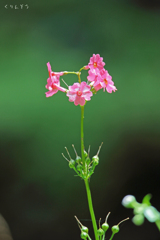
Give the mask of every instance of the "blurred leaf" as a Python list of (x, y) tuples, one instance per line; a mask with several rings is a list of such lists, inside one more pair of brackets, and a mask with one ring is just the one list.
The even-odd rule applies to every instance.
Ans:
[(151, 194), (148, 194), (143, 198), (142, 203), (147, 204), (149, 207), (151, 205), (150, 200), (152, 196)]

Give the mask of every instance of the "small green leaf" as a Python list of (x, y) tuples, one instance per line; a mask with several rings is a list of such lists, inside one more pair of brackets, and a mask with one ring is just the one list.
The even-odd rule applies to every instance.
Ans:
[(143, 198), (142, 203), (146, 204), (147, 206), (151, 206), (150, 200), (152, 196), (151, 194), (148, 194)]

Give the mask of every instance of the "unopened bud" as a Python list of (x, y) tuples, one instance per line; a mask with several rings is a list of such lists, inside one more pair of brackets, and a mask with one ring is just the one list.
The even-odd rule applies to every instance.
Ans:
[(77, 169), (80, 173), (82, 170), (82, 165), (78, 164), (77, 167)]
[(77, 156), (75, 161), (79, 164), (81, 162), (81, 158), (78, 156)]
[(101, 236), (105, 233), (103, 229), (101, 228), (100, 227), (97, 231), (98, 235)]
[(89, 165), (91, 161), (89, 157), (87, 157), (85, 161), (87, 165)]
[(114, 234), (119, 232), (119, 226), (118, 225), (114, 225), (111, 229)]
[(99, 163), (99, 158), (96, 154), (93, 158), (92, 156), (92, 160), (94, 165), (98, 165)]
[(106, 232), (109, 228), (109, 226), (106, 222), (102, 224), (102, 229)]
[(88, 154), (84, 149), (84, 156), (85, 158), (89, 155)]
[(89, 66), (87, 65), (83, 67), (84, 70), (88, 70), (89, 68)]
[(82, 231), (80, 236), (81, 236), (82, 239), (87, 239), (88, 235), (88, 233), (87, 233), (83, 231)]
[(88, 233), (88, 228), (86, 226), (82, 226), (81, 231)]
[(72, 158), (69, 162), (69, 166), (70, 168), (74, 168), (75, 164), (75, 162)]

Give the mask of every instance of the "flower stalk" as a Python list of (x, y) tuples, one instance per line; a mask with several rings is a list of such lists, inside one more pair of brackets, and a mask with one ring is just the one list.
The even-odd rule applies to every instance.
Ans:
[(84, 150), (85, 152), (84, 145), (84, 131), (83, 127), (84, 111), (84, 106), (81, 106), (81, 151), (83, 166), (84, 175), (86, 175), (86, 178), (84, 180), (87, 194), (89, 209), (91, 217), (93, 228), (95, 236), (95, 239), (98, 240), (99, 240), (97, 232), (97, 227), (94, 211), (92, 201), (91, 193), (87, 177), (87, 163), (86, 165), (85, 161)]

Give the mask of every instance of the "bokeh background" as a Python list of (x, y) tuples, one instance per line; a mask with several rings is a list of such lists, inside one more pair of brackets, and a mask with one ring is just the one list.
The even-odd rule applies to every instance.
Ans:
[[(50, 61), (53, 71), (76, 71), (88, 62), (93, 53), (99, 53), (106, 63), (106, 68), (112, 76), (118, 91), (111, 94), (99, 91), (85, 107), (85, 143), (86, 149), (91, 144), (91, 156), (95, 155), (100, 144), (104, 142), (100, 155), (100, 163), (90, 181), (96, 217), (104, 219), (107, 213), (111, 211), (108, 223), (113, 226), (126, 217), (133, 217), (132, 210), (125, 209), (121, 204), (122, 198), (128, 194), (135, 195), (139, 203), (148, 192), (153, 195), (151, 202), (160, 211), (160, 92), (160, 0), (149, 0), (75, 0), (31, 1), (23, 2), (19, 0), (5, 1), (0, 2), (0, 167), (0, 212), (9, 224), (14, 240), (21, 240), (80, 239), (80, 231), (74, 218), (75, 214), (85, 226), (89, 226), (92, 239), (94, 238), (88, 208), (84, 184), (80, 178), (75, 177), (74, 171), (68, 168), (67, 162), (60, 156), (66, 145), (74, 158), (74, 153), (71, 146), (73, 142), (80, 154), (80, 108), (69, 102), (67, 97), (61, 91), (49, 99), (45, 97), (45, 87), (48, 74), (46, 63)], [(136, 227), (130, 220), (121, 225), (121, 229), (114, 239), (133, 239), (140, 240), (159, 239), (159, 233), (155, 225), (146, 221), (142, 226)], [(70, 85), (77, 81), (76, 76), (65, 76), (64, 80)], [(20, 4), (28, 4), (29, 8), (20, 9)], [(9, 5), (17, 5), (18, 9), (11, 9)], [(83, 72), (82, 79), (86, 79), (87, 73)], [(105, 237), (110, 238), (110, 230)], [(4, 7), (8, 4), (8, 10)]]

